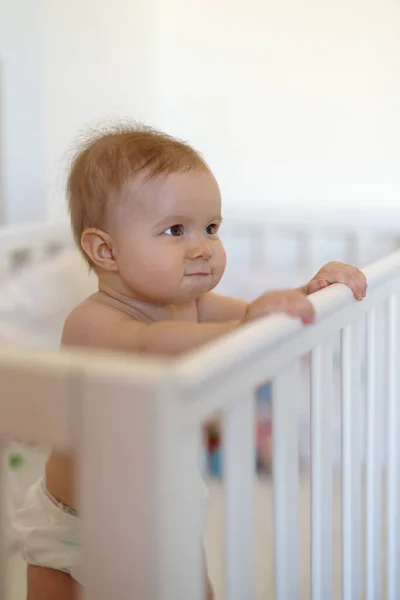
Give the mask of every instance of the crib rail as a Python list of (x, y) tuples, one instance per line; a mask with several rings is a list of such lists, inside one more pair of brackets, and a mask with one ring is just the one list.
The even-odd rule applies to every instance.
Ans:
[[(278, 600), (299, 599), (299, 565), (300, 557), (296, 396), (299, 380), (298, 361), (306, 352), (312, 352), (312, 600), (332, 599), (332, 461), (329, 443), (332, 381), (332, 336), (342, 332), (342, 485), (343, 503), (342, 600), (354, 600), (364, 588), (367, 600), (378, 598), (385, 582), (388, 600), (396, 600), (400, 594), (398, 575), (400, 500), (398, 467), (400, 420), (398, 376), (398, 295), (400, 291), (400, 251), (364, 269), (369, 285), (367, 298), (361, 303), (354, 302), (348, 289), (337, 284), (312, 296), (317, 315), (316, 324), (308, 328), (287, 317), (265, 318), (174, 362), (81, 353), (39, 355), (5, 349), (0, 352), (0, 435), (47, 442), (61, 449), (72, 449), (81, 457), (78, 476), (79, 504), (84, 523), (83, 571), (87, 582), (87, 599), (99, 600), (140, 598), (204, 600), (201, 548), (201, 495), (196, 475), (201, 450), (200, 423), (216, 411), (224, 412), (224, 442), (226, 505), (226, 597), (230, 600), (254, 599), (253, 471), (254, 387), (268, 379), (273, 379), (274, 424), (275, 596)], [(361, 460), (361, 407), (366, 406), (366, 564), (363, 570), (361, 500), (363, 468)], [(384, 467), (387, 491), (387, 535), (382, 536), (382, 476)], [(367, 363), (365, 387), (362, 383), (361, 360), (363, 349)], [(367, 343), (363, 345), (358, 329), (366, 323)], [(383, 548), (387, 556), (387, 571), (382, 574), (381, 563)]]
[[(269, 269), (275, 272), (279, 270), (291, 272), (310, 272), (329, 260), (338, 260), (362, 266), (390, 253), (400, 247), (400, 236), (398, 226), (399, 216), (366, 211), (349, 214), (337, 213), (305, 214), (292, 212), (290, 216), (286, 213), (274, 213), (246, 218), (232, 214), (224, 223), (222, 230), (222, 236), (230, 258), (228, 266), (256, 271)], [(65, 221), (53, 223), (38, 223), (8, 226), (0, 228), (0, 279), (14, 269), (37, 263), (72, 245), (73, 241), (69, 224)]]
[(48, 222), (31, 224), (10, 226), (0, 228), (0, 247), (1, 251), (0, 266), (0, 280), (10, 272), (28, 265), (29, 264), (36, 264), (68, 247), (71, 247), (73, 243), (71, 232), (69, 227), (65, 222), (49, 223)]
[(325, 210), (319, 214), (315, 211), (298, 211), (294, 210), (289, 213), (268, 211), (266, 215), (261, 213), (258, 218), (253, 214), (247, 218), (241, 214), (236, 217), (232, 213), (224, 224), (221, 233), (227, 248), (231, 263), (235, 265), (241, 264), (251, 269), (260, 270), (281, 268), (293, 271), (313, 271), (329, 260), (338, 260), (362, 267), (400, 248), (400, 238), (398, 224), (398, 216), (380, 211), (330, 212)]

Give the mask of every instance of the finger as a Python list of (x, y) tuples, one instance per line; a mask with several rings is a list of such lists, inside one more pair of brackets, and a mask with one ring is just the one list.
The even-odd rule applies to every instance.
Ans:
[(357, 299), (361, 300), (365, 297), (367, 288), (367, 281), (364, 273), (355, 267), (349, 267), (346, 273), (346, 279), (345, 283), (352, 289), (354, 294)]
[(307, 287), (307, 294), (312, 294), (330, 285), (328, 281), (321, 279), (317, 279), (310, 281), (310, 282)]
[(368, 286), (367, 279), (363, 272), (357, 269), (357, 277), (359, 282), (360, 290), (361, 293), (364, 298), (366, 295)]
[(348, 286), (352, 291), (355, 298), (360, 301), (365, 297), (367, 285), (366, 279), (363, 273), (355, 267), (347, 265), (341, 265), (337, 267), (329, 265), (321, 271), (321, 277), (323, 276), (330, 284), (337, 283), (341, 283)]
[(304, 324), (312, 324), (315, 320), (315, 310), (313, 306), (309, 300), (302, 295), (298, 297), (293, 297), (289, 299), (287, 304), (286, 311), (289, 315), (297, 317), (301, 319)]
[(366, 277), (362, 272), (355, 268), (348, 272), (344, 282), (352, 289), (354, 297), (360, 302), (366, 295), (367, 285)]

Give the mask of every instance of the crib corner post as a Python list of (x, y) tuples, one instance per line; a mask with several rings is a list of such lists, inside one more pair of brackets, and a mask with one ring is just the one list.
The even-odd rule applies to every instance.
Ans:
[(77, 502), (78, 510), (82, 518), (82, 580), (85, 585), (85, 600), (130, 600), (134, 597), (160, 599), (156, 592), (155, 559), (157, 552), (157, 525), (155, 521), (157, 481), (157, 435), (156, 428), (158, 404), (156, 372), (153, 381), (147, 376), (140, 377), (132, 366), (132, 371), (112, 363), (105, 369), (98, 364), (84, 366), (84, 374), (77, 372), (76, 381), (71, 387), (74, 391), (74, 396), (71, 400), (71, 424), (75, 424), (73, 434), (78, 465), (77, 482), (78, 497)]
[[(75, 419), (82, 424), (76, 446), (81, 459), (79, 472), (80, 506), (83, 519), (83, 572), (87, 582), (87, 600), (108, 600), (113, 597), (123, 600), (135, 598), (149, 598), (156, 600), (174, 600), (178, 598), (202, 599), (202, 588), (200, 519), (196, 519), (200, 488), (200, 480), (195, 468), (200, 436), (197, 441), (194, 428), (185, 427), (183, 418), (184, 408), (180, 394), (170, 373), (156, 367), (134, 373), (130, 363), (131, 369), (109, 366), (107, 371), (97, 368), (89, 370), (78, 385), (80, 401), (74, 400)], [(194, 538), (199, 531), (198, 545)]]

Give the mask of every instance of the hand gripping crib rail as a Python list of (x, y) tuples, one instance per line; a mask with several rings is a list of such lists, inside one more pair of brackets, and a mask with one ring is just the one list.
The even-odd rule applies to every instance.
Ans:
[[(273, 379), (274, 454), (275, 590), (276, 600), (295, 600), (299, 594), (299, 566), (300, 554), (299, 523), (297, 421), (295, 402), (299, 358), (311, 350), (312, 458), (312, 599), (327, 600), (332, 597), (332, 466), (329, 439), (332, 396), (332, 337), (341, 331), (342, 359), (342, 547), (343, 561), (342, 578), (343, 600), (358, 599), (365, 583), (367, 600), (379, 599), (382, 577), (386, 578), (387, 599), (399, 599), (399, 495), (400, 413), (398, 396), (400, 259), (399, 251), (365, 269), (369, 285), (367, 298), (361, 303), (354, 302), (348, 289), (337, 284), (311, 297), (317, 312), (317, 324), (308, 328), (287, 317), (264, 318), (175, 362), (82, 353), (42, 354), (2, 349), (0, 353), (0, 435), (45, 442), (63, 450), (74, 450), (80, 456), (78, 480), (79, 504), (83, 517), (83, 564), (88, 584), (86, 596), (89, 600), (152, 600), (203, 599), (201, 494), (197, 477), (201, 444), (200, 424), (215, 411), (224, 411), (224, 483), (226, 490), (226, 592), (228, 600), (251, 600), (254, 596), (253, 557), (254, 389), (262, 380)], [(361, 512), (363, 481), (361, 414), (363, 399), (365, 389), (366, 421), (366, 483), (365, 582), (362, 567), (363, 548)], [(381, 536), (382, 492), (380, 479), (384, 465), (387, 494), (387, 534)], [(359, 330), (366, 323), (364, 388), (360, 373), (363, 351)], [(386, 567), (382, 574), (381, 557), (384, 544), (387, 555)]]

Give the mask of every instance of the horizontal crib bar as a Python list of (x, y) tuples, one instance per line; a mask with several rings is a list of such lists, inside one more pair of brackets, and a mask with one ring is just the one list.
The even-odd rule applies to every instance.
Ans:
[(226, 224), (230, 227), (236, 226), (241, 231), (245, 228), (253, 226), (255, 222), (260, 224), (264, 223), (274, 231), (281, 228), (291, 231), (301, 231), (305, 229), (322, 229), (339, 233), (348, 232), (373, 232), (377, 230), (398, 234), (399, 212), (398, 208), (381, 210), (369, 209), (364, 206), (362, 210), (351, 208), (331, 208), (316, 206), (312, 206), (312, 218), (310, 223), (310, 212), (305, 210), (294, 203), (289, 206), (282, 206), (279, 202), (275, 202), (273, 207), (268, 203), (263, 210), (261, 202), (247, 217), (243, 212), (242, 208), (237, 209), (231, 208), (229, 212), (229, 220)]
[(177, 364), (179, 378), (186, 387), (194, 391), (204, 385), (212, 388), (224, 384), (228, 375), (245, 371), (251, 373), (251, 364), (255, 363), (270, 352), (272, 358), (268, 362), (269, 368), (265, 376), (271, 379), (285, 364), (307, 352), (323, 339), (342, 329), (381, 300), (387, 298), (400, 281), (400, 250), (388, 257), (371, 265), (364, 270), (368, 281), (368, 295), (361, 303), (355, 301), (348, 287), (340, 284), (330, 286), (309, 297), (316, 310), (317, 317), (316, 324), (312, 327), (304, 327), (299, 320), (284, 316), (273, 316), (250, 323), (229, 335), (229, 346), (224, 337), (190, 353)]
[(0, 425), (0, 436), (15, 438), (28, 442), (32, 441), (64, 449), (68, 448), (71, 441), (72, 423), (69, 416), (71, 393), (73, 386), (73, 375), (69, 369), (68, 364), (49, 356), (33, 359), (34, 354), (14, 354), (5, 350), (0, 351), (0, 380), (1, 384)]
[[(304, 326), (297, 320), (279, 316), (269, 317), (248, 325), (240, 330), (178, 360), (163, 360), (139, 357), (129, 358), (119, 354), (83, 352), (41, 353), (6, 348), (0, 349), (0, 364), (11, 365), (18, 377), (22, 379), (30, 372), (35, 364), (40, 364), (43, 378), (47, 378), (47, 370), (53, 371), (58, 368), (69, 369), (71, 374), (82, 376), (86, 372), (107, 373), (111, 379), (115, 374), (133, 381), (142, 381), (151, 387), (156, 380), (162, 386), (179, 388), (185, 400), (182, 404), (183, 416), (187, 421), (200, 423), (211, 413), (230, 406), (232, 394), (225, 393), (228, 381), (234, 397), (239, 389), (246, 393), (247, 388), (259, 384), (259, 373), (262, 372), (265, 379), (271, 379), (284, 365), (309, 351), (318, 343), (360, 317), (367, 310), (399, 288), (399, 276), (391, 271), (392, 279), (381, 283), (377, 275), (376, 288), (370, 283), (368, 295), (361, 304), (354, 301), (348, 289), (340, 285), (332, 286), (314, 294), (311, 298), (317, 310), (317, 320), (314, 326)], [(2, 411), (1, 432), (6, 435), (10, 434), (25, 438), (26, 434), (19, 419)], [(400, 260), (400, 252), (389, 260), (390, 268)], [(207, 396), (203, 398), (201, 403), (193, 401), (202, 394), (203, 388), (208, 390)], [(59, 398), (53, 397), (52, 408), (56, 412)], [(38, 370), (36, 375), (39, 383), (41, 375)], [(65, 444), (64, 434), (60, 443)], [(36, 404), (32, 398), (32, 407)]]
[(0, 264), (0, 278), (8, 275), (14, 266), (19, 266), (13, 264), (15, 258), (24, 258), (23, 264), (36, 263), (38, 258), (44, 259), (47, 251), (50, 247), (68, 248), (74, 245), (72, 233), (70, 226), (67, 222), (60, 222), (50, 223), (46, 222), (23, 225), (9, 225), (0, 229), (0, 247), (1, 251)]
[(0, 373), (1, 391), (0, 414), (0, 436), (17, 439), (23, 442), (46, 444), (64, 450), (73, 449), (76, 425), (70, 417), (70, 408), (76, 405), (76, 387), (81, 381), (91, 377), (104, 378), (108, 381), (119, 381), (143, 389), (166, 389), (169, 383), (172, 387), (170, 362), (138, 358), (132, 359), (116, 353), (75, 351), (44, 352), (0, 346)]
[[(183, 359), (172, 361), (136, 357), (132, 359), (117, 354), (81, 352), (45, 353), (0, 348), (0, 368), (12, 369), (21, 382), (34, 370), (36, 383), (29, 391), (37, 389), (46, 384), (49, 372), (56, 373), (58, 369), (70, 373), (71, 378), (84, 376), (85, 372), (106, 373), (111, 379), (116, 375), (151, 387), (156, 380), (160, 386), (179, 388), (185, 400), (182, 404), (183, 418), (194, 423), (202, 422), (211, 413), (229, 406), (232, 394), (225, 393), (228, 381), (234, 396), (240, 389), (245, 393), (248, 388), (259, 383), (259, 373), (263, 372), (265, 378), (271, 378), (286, 364), (307, 352), (323, 339), (344, 327), (399, 287), (399, 278), (390, 271), (393, 278), (374, 289), (373, 283), (366, 298), (361, 304), (353, 301), (348, 290), (340, 286), (332, 286), (313, 295), (313, 301), (317, 309), (317, 321), (315, 325), (304, 327), (296, 320), (285, 317), (271, 317), (252, 323), (226, 338), (217, 341)], [(56, 417), (51, 429), (43, 421), (39, 423), (34, 437), (40, 441), (48, 440), (52, 444), (65, 446), (68, 441), (68, 425), (62, 416), (65, 412), (64, 396), (55, 394), (51, 399), (51, 409)], [(7, 412), (3, 404), (0, 425), (0, 433), (30, 440), (32, 428), (29, 420), (22, 421), (14, 411)], [(14, 407), (20, 402), (18, 412), (24, 411), (25, 403), (32, 413), (33, 420), (39, 414), (46, 399), (42, 394), (28, 394), (24, 391), (16, 395)], [(400, 260), (400, 253), (396, 253), (388, 262), (385, 272)], [(202, 394), (203, 389), (209, 390), (201, 403), (193, 401)], [(51, 441), (43, 429), (52, 431)]]
[[(323, 340), (338, 332), (347, 325), (362, 317), (368, 310), (386, 298), (400, 286), (400, 277), (397, 273), (393, 280), (386, 282), (374, 290), (368, 292), (367, 297), (361, 302), (354, 301), (348, 289), (340, 285), (334, 285), (312, 295), (310, 299), (317, 308), (317, 319), (313, 326), (304, 326), (298, 320), (283, 316), (274, 316), (255, 322), (190, 354), (176, 365), (176, 379), (180, 381), (185, 390), (185, 397), (195, 399), (205, 386), (208, 390), (207, 397), (197, 404), (185, 403), (186, 419), (195, 421), (204, 420), (207, 415), (229, 405), (229, 396), (221, 393), (228, 381), (233, 390), (244, 390), (258, 382), (258, 374), (262, 372), (265, 379), (272, 379), (285, 365), (310, 351), (314, 347)], [(336, 301), (338, 293), (341, 300), (336, 310), (334, 301), (332, 310), (318, 313), (318, 308), (331, 294)]]

